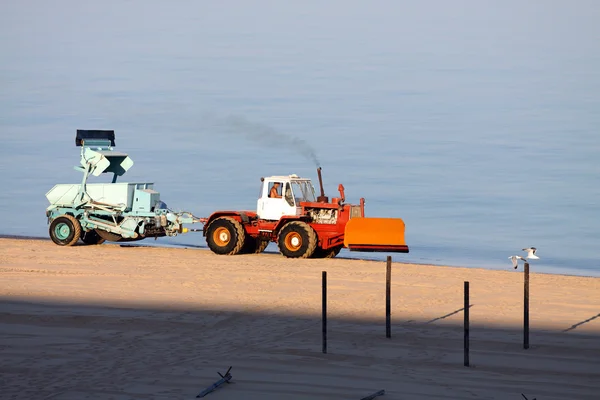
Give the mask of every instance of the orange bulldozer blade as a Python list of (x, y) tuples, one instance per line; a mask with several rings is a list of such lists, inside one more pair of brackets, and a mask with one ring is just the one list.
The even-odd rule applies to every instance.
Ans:
[(408, 253), (409, 249), (405, 242), (405, 225), (403, 220), (399, 218), (378, 218), (356, 217), (350, 219), (346, 225), (344, 237), (344, 246), (351, 251), (376, 252), (393, 252)]

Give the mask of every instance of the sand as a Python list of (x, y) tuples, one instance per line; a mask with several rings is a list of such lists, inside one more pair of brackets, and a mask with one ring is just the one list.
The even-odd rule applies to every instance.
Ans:
[[(165, 248), (113, 245), (60, 247), (47, 240), (0, 239), (0, 398), (6, 399), (191, 399), (218, 379), (231, 366), (232, 381), (204, 397), (214, 399), (360, 399), (383, 389), (386, 394), (375, 399), (524, 399), (597, 399), (600, 392), (600, 279), (531, 273), (530, 349), (523, 349), (523, 272), (513, 270), (508, 259), (505, 271), (402, 264), (395, 261), (392, 267), (392, 316), (391, 339), (385, 336), (385, 263), (338, 258), (330, 260), (292, 260), (275, 253), (238, 256), (218, 256), (200, 248)], [(463, 366), (463, 281), (470, 281), (470, 367)], [(328, 284), (327, 354), (322, 353), (321, 272), (327, 270)]]

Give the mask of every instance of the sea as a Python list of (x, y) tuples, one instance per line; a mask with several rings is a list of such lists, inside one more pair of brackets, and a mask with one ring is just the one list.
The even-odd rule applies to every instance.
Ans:
[[(326, 196), (337, 197), (338, 184), (344, 184), (347, 202), (356, 204), (364, 197), (367, 216), (403, 218), (409, 254), (341, 252), (339, 257), (384, 260), (390, 254), (394, 261), (512, 271), (510, 255), (525, 255), (522, 248), (534, 246), (540, 259), (531, 262), (532, 272), (600, 277), (600, 1), (500, 1), (261, 1), (51, 1), (1, 1), (0, 6), (0, 235), (48, 238), (46, 193), (57, 183), (80, 183), (79, 148), (75, 146), (76, 129), (114, 129), (117, 151), (127, 152), (135, 164), (119, 181), (151, 182), (169, 207), (205, 217), (217, 210), (255, 210), (262, 176), (296, 174), (317, 180), (316, 168), (321, 166)], [(193, 232), (172, 238), (149, 239), (134, 243), (207, 249), (202, 233)], [(110, 176), (91, 177), (94, 182), (110, 181)], [(278, 252), (273, 243), (266, 251)]]

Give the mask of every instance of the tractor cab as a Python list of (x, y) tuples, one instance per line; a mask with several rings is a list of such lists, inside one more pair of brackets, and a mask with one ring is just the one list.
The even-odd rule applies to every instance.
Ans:
[(316, 201), (314, 188), (310, 179), (306, 178), (301, 178), (294, 174), (286, 176), (273, 176), (260, 179), (262, 183), (258, 201), (257, 202), (257, 214), (260, 219), (269, 220), (279, 220), (282, 216), (287, 215), (297, 216), (301, 214), (300, 202), (312, 202)]

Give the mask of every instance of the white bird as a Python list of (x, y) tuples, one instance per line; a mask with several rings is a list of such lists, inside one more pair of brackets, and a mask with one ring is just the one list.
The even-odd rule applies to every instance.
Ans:
[(531, 247), (529, 248), (525, 248), (521, 250), (528, 252), (527, 256), (525, 257), (528, 259), (539, 259), (539, 257), (535, 255), (536, 251), (536, 249), (535, 247)]
[(524, 261), (528, 261), (526, 259), (522, 257), (517, 255), (512, 255), (514, 256), (507, 257), (512, 261), (514, 269), (517, 269), (518, 265), (518, 261), (519, 259)]

